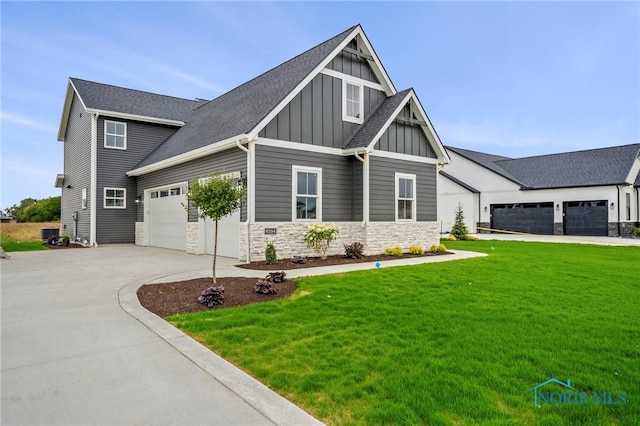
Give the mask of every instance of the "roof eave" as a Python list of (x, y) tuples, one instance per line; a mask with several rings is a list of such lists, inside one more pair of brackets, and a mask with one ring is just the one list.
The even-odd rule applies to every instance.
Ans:
[(85, 108), (86, 109), (85, 105), (75, 87), (72, 82), (71, 78), (69, 78), (62, 113), (57, 138), (57, 140), (63, 142), (66, 136), (66, 132), (72, 104), (73, 100), (74, 94), (76, 94)]
[(184, 126), (185, 122), (178, 120), (166, 119), (155, 117), (132, 114), (125, 113), (114, 111), (105, 110), (89, 108), (85, 110), (89, 113), (105, 116), (129, 120), (146, 122), (150, 123), (167, 125), (180, 127)]
[(248, 140), (248, 136), (245, 134), (241, 134), (194, 150), (160, 161), (125, 172), (127, 176), (139, 176), (160, 170), (200, 158), (223, 151), (236, 146), (238, 141)]
[(545, 190), (556, 189), (579, 188), (595, 187), (618, 186), (629, 186), (634, 185), (628, 182), (624, 182), (618, 183), (613, 182), (609, 183), (594, 184), (574, 185), (553, 186), (537, 187), (531, 187), (521, 186), (520, 190), (526, 191), (531, 190)]

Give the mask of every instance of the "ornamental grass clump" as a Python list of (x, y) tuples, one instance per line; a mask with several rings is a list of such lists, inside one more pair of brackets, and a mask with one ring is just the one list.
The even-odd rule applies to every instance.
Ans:
[(437, 244), (431, 246), (430, 251), (434, 253), (445, 253), (446, 251), (446, 246), (443, 244)]
[(396, 247), (387, 247), (385, 250), (385, 254), (393, 256), (402, 257), (403, 255), (403, 251), (402, 247), (398, 246), (394, 246)]
[(422, 246), (416, 245), (411, 245), (409, 248), (409, 253), (415, 255), (420, 255), (424, 254), (424, 250)]
[(323, 259), (327, 258), (326, 253), (328, 250), (331, 242), (336, 239), (339, 230), (333, 223), (327, 224), (329, 225), (315, 224), (309, 225), (303, 235), (303, 238), (308, 248), (312, 249)]

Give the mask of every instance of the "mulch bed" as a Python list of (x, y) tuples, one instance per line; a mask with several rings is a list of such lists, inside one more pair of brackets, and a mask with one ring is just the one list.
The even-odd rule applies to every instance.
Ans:
[(137, 292), (139, 300), (143, 307), (161, 317), (182, 313), (186, 313), (222, 309), (273, 300), (287, 296), (294, 292), (297, 287), (295, 282), (288, 280), (273, 285), (278, 293), (270, 295), (264, 295), (255, 292), (255, 285), (259, 278), (233, 277), (217, 278), (217, 285), (223, 285), (225, 289), (224, 294), (224, 301), (222, 305), (217, 305), (211, 309), (196, 301), (202, 292), (213, 285), (210, 277), (177, 282), (143, 285)]
[[(201, 304), (197, 300), (201, 293), (208, 288), (213, 286), (211, 278), (199, 278), (176, 282), (143, 285), (137, 292), (139, 300), (143, 307), (161, 317), (182, 313), (187, 313), (228, 308), (273, 300), (285, 297), (293, 293), (298, 286), (294, 281), (286, 280), (281, 283), (273, 284), (278, 293), (271, 295), (263, 295), (255, 292), (255, 285), (259, 278), (235, 277), (217, 278), (217, 285), (225, 286), (224, 303), (213, 308), (209, 308)], [(326, 260), (319, 257), (306, 257), (306, 263), (293, 263), (291, 259), (281, 259), (270, 265), (266, 261), (235, 265), (241, 268), (258, 270), (275, 271), (315, 267), (395, 260), (406, 258), (438, 256), (453, 254), (448, 252), (442, 253), (433, 253), (429, 252), (422, 255), (405, 254), (401, 257), (386, 255), (380, 255), (364, 256), (359, 259), (346, 258), (342, 255), (328, 256)]]
[(50, 245), (45, 242), (45, 243), (42, 244), (45, 245), (50, 249), (54, 250), (61, 249), (68, 249), (83, 248), (87, 248), (79, 244), (73, 243), (68, 243), (70, 244), (66, 247), (62, 245)]
[(355, 259), (347, 258), (342, 255), (328, 256), (326, 260), (319, 257), (306, 257), (306, 263), (295, 263), (290, 259), (279, 259), (273, 264), (269, 264), (265, 261), (256, 262), (252, 262), (248, 264), (240, 264), (236, 266), (241, 268), (259, 270), (265, 270), (274, 271), (326, 266), (351, 264), (372, 262), (396, 260), (405, 258), (424, 257), (447, 255), (452, 254), (451, 252), (439, 253), (427, 252), (421, 255), (415, 255), (406, 253), (401, 257), (382, 254), (378, 255), (364, 256), (359, 259)]

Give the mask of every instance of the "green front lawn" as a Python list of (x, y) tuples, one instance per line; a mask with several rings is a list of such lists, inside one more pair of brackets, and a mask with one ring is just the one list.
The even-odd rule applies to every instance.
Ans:
[[(490, 257), (407, 267), (399, 267), (301, 279), (299, 288), (292, 298), (245, 307), (170, 317), (171, 322), (321, 420), (330, 424), (552, 424), (640, 424), (640, 250), (636, 247), (606, 247), (587, 245), (485, 241), (477, 242), (444, 242), (450, 248), (488, 252)], [(572, 395), (554, 394), (576, 403), (551, 405), (539, 402), (540, 407), (534, 408), (531, 388), (551, 378), (570, 383), (577, 390)], [(591, 394), (612, 392), (609, 402), (621, 402), (619, 392), (627, 403), (616, 405), (597, 404)], [(565, 392), (559, 385), (547, 385), (541, 391)], [(582, 395), (583, 391), (589, 400), (582, 406)]]
[(5, 235), (0, 234), (0, 246), (7, 252), (29, 251), (46, 250), (50, 249), (41, 241), (17, 241)]

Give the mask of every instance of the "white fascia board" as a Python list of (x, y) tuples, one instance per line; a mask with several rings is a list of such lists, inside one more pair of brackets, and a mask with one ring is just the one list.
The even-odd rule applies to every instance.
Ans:
[(424, 129), (431, 135), (435, 144), (434, 149), (438, 157), (438, 163), (443, 164), (450, 164), (450, 159), (431, 123), (423, 108), (420, 104), (416, 95), (412, 88), (407, 95), (402, 101), (396, 109), (389, 117), (386, 122), (375, 136), (367, 147), (366, 150), (370, 152), (374, 150), (374, 147), (378, 142), (383, 133), (385, 132), (401, 111), (410, 100), (413, 100), (421, 117), (427, 124), (427, 126), (420, 126)]
[(377, 68), (384, 78), (385, 83), (383, 86), (387, 85), (390, 87), (385, 91), (388, 97), (396, 93), (395, 88), (384, 71), (378, 59), (365, 36), (360, 25), (358, 25), (349, 36), (348, 36), (329, 54), (325, 58), (322, 62), (301, 81), (299, 85), (295, 88), (262, 120), (248, 133), (249, 139), (255, 139), (259, 133), (284, 107), (290, 103), (292, 99), (324, 69), (358, 34), (365, 41), (365, 45), (369, 51), (368, 53), (372, 55), (377, 63)]
[(338, 148), (327, 147), (307, 144), (299, 142), (293, 142), (259, 137), (255, 141), (255, 145), (260, 145), (280, 148), (303, 151), (342, 156), (346, 155), (342, 149)]
[(371, 157), (376, 157), (389, 158), (401, 160), (405, 161), (436, 165), (440, 164), (440, 160), (436, 158), (422, 157), (385, 151), (377, 150), (371, 150), (373, 151), (368, 151)]
[(361, 39), (365, 45), (367, 51), (374, 59), (374, 65), (373, 70), (379, 80), (383, 82), (383, 86), (387, 88), (386, 92), (388, 97), (398, 92), (394, 86), (376, 53), (360, 25), (359, 24), (356, 30), (359, 35), (360, 35)]
[(184, 122), (177, 120), (164, 119), (155, 117), (144, 116), (104, 110), (94, 109), (87, 109), (87, 112), (109, 117), (125, 119), (130, 120), (147, 122), (151, 123), (169, 125), (181, 127), (185, 124)]
[(369, 87), (377, 90), (386, 92), (384, 87), (381, 84), (373, 82), (357, 77), (351, 76), (351, 75), (336, 71), (328, 68), (324, 68), (321, 72), (322, 74), (350, 82), (358, 84), (362, 86)]
[(634, 184), (637, 177), (640, 172), (640, 157), (636, 157), (636, 158), (631, 168), (629, 173), (626, 178), (625, 181), (631, 184), (632, 185)]
[(65, 97), (61, 119), (58, 133), (57, 140), (63, 142), (66, 136), (66, 131), (67, 127), (74, 94), (76, 94), (86, 112), (86, 106), (80, 95), (75, 87), (72, 82), (71, 77), (68, 80), (68, 85)]
[(204, 147), (181, 154), (143, 167), (126, 172), (126, 176), (138, 176), (163, 169), (190, 161), (232, 148), (233, 147), (237, 147), (237, 142), (248, 139), (246, 134), (242, 134), (231, 138), (208, 145)]

